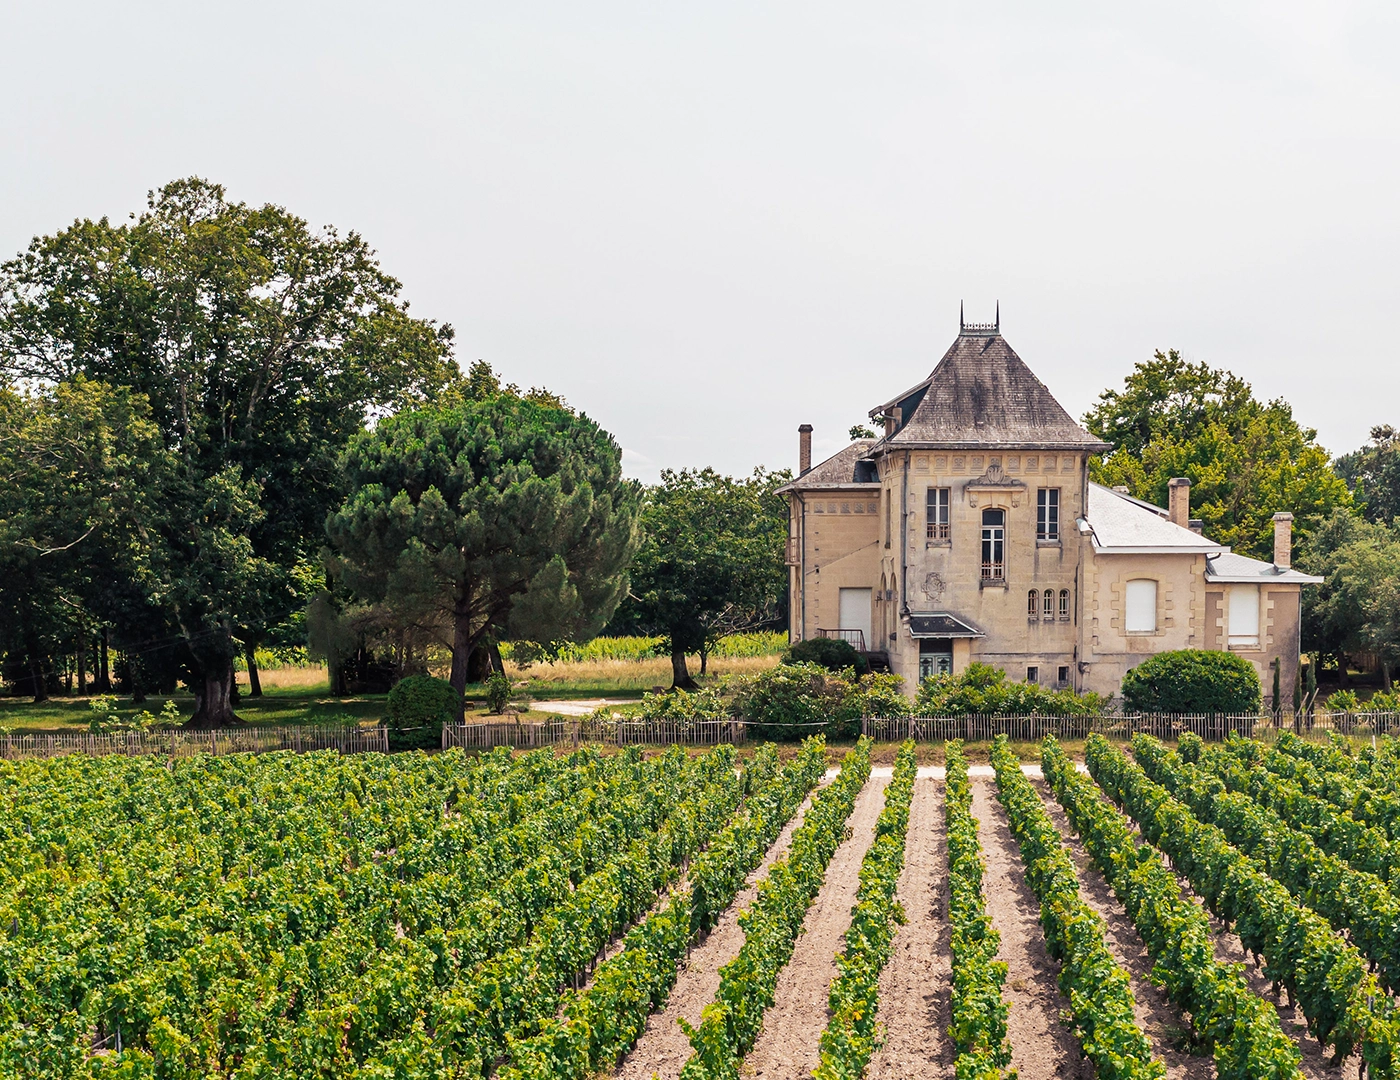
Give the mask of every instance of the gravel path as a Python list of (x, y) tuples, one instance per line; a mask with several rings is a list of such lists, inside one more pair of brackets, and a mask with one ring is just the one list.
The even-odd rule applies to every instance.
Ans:
[(1160, 988), (1151, 982), (1152, 959), (1125, 910), (1091, 860), (1046, 781), (1032, 781), (1046, 805), (1049, 815), (1066, 842), (1080, 880), (1080, 896), (1106, 923), (1105, 941), (1114, 958), (1131, 976), (1131, 988), (1136, 1002), (1135, 1015), (1139, 1026), (1151, 1042), (1154, 1053), (1166, 1065), (1168, 1080), (1208, 1080), (1215, 1075), (1213, 1056), (1208, 1048), (1197, 1048), (1195, 1055), (1190, 1052), (1191, 1024)]
[(745, 938), (736, 918), (757, 897), (757, 882), (765, 877), (772, 863), (787, 853), (793, 835), (811, 803), (810, 796), (781, 832), (758, 868), (747, 877), (745, 886), (708, 936), (694, 949), (683, 963), (665, 1008), (651, 1015), (637, 1044), (615, 1072), (619, 1080), (650, 1080), (654, 1073), (664, 1080), (676, 1077), (692, 1052), (689, 1042), (676, 1020), (682, 1016), (693, 1025), (698, 1025), (702, 1008), (713, 1000), (719, 988), (719, 969), (737, 954)]
[(905, 910), (908, 922), (897, 930), (890, 959), (880, 978), (879, 1017), (886, 1029), (886, 1042), (873, 1056), (868, 1073), (869, 1080), (909, 1080), (913, 1077), (946, 1080), (953, 1075), (954, 1050), (946, 1035), (950, 1021), (951, 965), (948, 916), (946, 834), (943, 811), (944, 786), (942, 782), (926, 778), (915, 783), (906, 843), (905, 864), (896, 895)]
[(861, 863), (874, 837), (874, 826), (883, 807), (888, 778), (871, 778), (861, 793), (847, 823), (849, 835), (833, 855), (824, 881), (807, 912), (790, 961), (779, 974), (773, 1003), (764, 1016), (764, 1029), (744, 1063), (744, 1074), (763, 1080), (790, 1080), (809, 1076), (819, 1061), (819, 1038), (828, 1021), (827, 1003), (830, 985), (836, 976), (835, 956), (844, 948), (844, 939), (857, 893)]
[(1070, 1005), (1057, 988), (1058, 967), (1048, 954), (1039, 918), (1039, 904), (1025, 879), (1025, 872), (1003, 808), (995, 799), (994, 782), (973, 781), (973, 813), (979, 822), (979, 838), (987, 865), (983, 883), (988, 912), (1001, 937), (999, 957), (1009, 965), (1004, 995), (1010, 1006), (1007, 1029), (1012, 1052), (1012, 1064), (1021, 1080), (1094, 1080), (1094, 1069), (1059, 1016)]

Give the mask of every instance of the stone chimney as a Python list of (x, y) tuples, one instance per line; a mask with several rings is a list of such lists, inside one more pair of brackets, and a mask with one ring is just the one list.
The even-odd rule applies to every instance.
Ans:
[(902, 408), (896, 405), (885, 414), (885, 433), (886, 437), (893, 435), (899, 428), (902, 418)]
[(1274, 531), (1274, 553), (1273, 562), (1277, 570), (1288, 570), (1291, 565), (1291, 539), (1293, 516), (1290, 512), (1280, 512), (1273, 515)]
[(1198, 535), (1203, 535), (1203, 529), (1204, 523), (1203, 519), (1189, 519), (1189, 527), (1192, 532)]
[(1190, 528), (1190, 492), (1191, 482), (1189, 478), (1177, 477), (1169, 480), (1169, 519), (1175, 524), (1183, 528)]
[(805, 423), (799, 426), (799, 475), (805, 475), (811, 468), (811, 436), (813, 429), (812, 425)]

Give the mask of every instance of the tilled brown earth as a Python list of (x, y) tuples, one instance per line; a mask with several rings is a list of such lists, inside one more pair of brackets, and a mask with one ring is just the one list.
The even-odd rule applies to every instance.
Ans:
[(1215, 1073), (1213, 1057), (1209, 1049), (1198, 1047), (1196, 1053), (1190, 1053), (1190, 1022), (1158, 987), (1151, 982), (1152, 959), (1125, 910), (1093, 863), (1047, 783), (1042, 780), (1031, 780), (1045, 803), (1051, 818), (1065, 840), (1079, 876), (1081, 897), (1106, 923), (1105, 940), (1114, 958), (1130, 975), (1132, 991), (1136, 1002), (1135, 1015), (1139, 1026), (1151, 1042), (1154, 1053), (1166, 1065), (1168, 1080), (1209, 1080)]
[(869, 1080), (909, 1080), (914, 1077), (936, 1079), (952, 1077), (954, 1052), (949, 1038), (951, 970), (946, 880), (947, 876), (946, 833), (943, 811), (944, 785), (941, 780), (920, 779), (915, 782), (906, 841), (905, 864), (896, 893), (909, 921), (898, 929), (889, 962), (882, 973), (879, 986), (879, 1017), (886, 1030), (885, 1044), (873, 1055), (868, 1074)]
[(677, 1076), (692, 1052), (689, 1042), (676, 1020), (683, 1016), (690, 1024), (698, 1024), (703, 1007), (713, 1000), (719, 988), (719, 969), (737, 954), (745, 939), (736, 917), (757, 897), (757, 884), (767, 873), (772, 864), (787, 853), (793, 835), (811, 802), (809, 797), (783, 829), (758, 868), (747, 877), (745, 886), (708, 936), (693, 950), (681, 967), (665, 1008), (649, 1017), (641, 1038), (616, 1071), (619, 1080), (650, 1080), (654, 1073), (664, 1079)]
[(819, 1061), (819, 1038), (827, 1023), (829, 987), (836, 976), (835, 956), (844, 948), (844, 936), (850, 924), (850, 912), (856, 900), (861, 863), (874, 838), (874, 828), (883, 806), (888, 777), (872, 777), (860, 794), (848, 823), (849, 836), (834, 852), (823, 883), (807, 912), (791, 959), (779, 974), (773, 1004), (765, 1013), (763, 1030), (744, 1064), (745, 1075), (768, 1080), (785, 1080), (809, 1076)]
[(1078, 1044), (1059, 1017), (1070, 1006), (1057, 987), (1058, 967), (1048, 955), (1039, 919), (1039, 904), (1026, 881), (1024, 868), (1003, 808), (995, 799), (994, 781), (974, 780), (972, 812), (979, 822), (979, 838), (987, 865), (983, 883), (988, 912), (1001, 938), (999, 957), (1009, 966), (1004, 996), (1010, 1005), (1008, 1031), (1013, 1065), (1021, 1080), (1094, 1079), (1093, 1063), (1082, 1057)]

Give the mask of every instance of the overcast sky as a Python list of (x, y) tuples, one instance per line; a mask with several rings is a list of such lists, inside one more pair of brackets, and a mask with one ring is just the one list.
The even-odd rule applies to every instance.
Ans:
[(0, 3), (0, 256), (81, 216), (125, 217), (158, 184), (193, 173), (223, 182), (235, 200), (281, 203), (314, 223), (361, 231), (405, 285), (415, 313), (454, 324), (461, 363), (485, 357), (511, 381), (555, 389), (618, 436), (630, 473), (652, 481), (661, 467), (712, 465), (729, 472), (795, 465), (798, 423), (813, 422), (818, 456), (835, 450), (867, 410), (924, 377), (954, 338), (962, 299), (970, 320), (989, 319), (999, 299), (1004, 336), (1075, 417), (1154, 349), (1171, 347), (1246, 377), (1261, 397), (1284, 396), (1334, 454), (1358, 447), (1374, 423), (1400, 423), (1400, 62), (1400, 7), (1393, 3), (725, 3), (239, 3)]

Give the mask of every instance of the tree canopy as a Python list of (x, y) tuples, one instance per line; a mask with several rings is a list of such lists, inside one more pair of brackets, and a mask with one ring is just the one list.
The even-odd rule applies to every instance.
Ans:
[(760, 626), (776, 619), (787, 583), (783, 552), (788, 529), (787, 504), (776, 490), (791, 479), (790, 472), (758, 469), (748, 478), (734, 478), (709, 469), (662, 471), (660, 484), (647, 490), (641, 518), (645, 539), (633, 565), (631, 592), (614, 625), (664, 637), (673, 662), (673, 684), (680, 689), (695, 685), (685, 662), (688, 653), (705, 651), (719, 636)]
[(1347, 658), (1361, 652), (1373, 652), (1381, 663), (1385, 684), (1390, 685), (1392, 671), (1400, 660), (1400, 527), (1370, 522), (1339, 510), (1316, 530), (1310, 550), (1305, 554), (1301, 567), (1324, 577), (1323, 584), (1304, 589), (1303, 648), (1338, 664), (1339, 670), (1345, 674)]
[(194, 723), (218, 725), (236, 720), (229, 701), (234, 632), (257, 633), (301, 602), (288, 579), (314, 550), (326, 515), (344, 491), (336, 465), (339, 452), (369, 417), (425, 399), (460, 378), (450, 355), (451, 329), (409, 316), (398, 282), (384, 272), (361, 236), (312, 227), (280, 207), (230, 202), (221, 186), (193, 178), (172, 182), (149, 196), (147, 210), (128, 223), (82, 220), (51, 236), (36, 238), (23, 254), (0, 266), (0, 375), (9, 381), (55, 387), (82, 378), (117, 386), (142, 399), (170, 461), (159, 508), (144, 526), (159, 536), (162, 579), (150, 600), (161, 608), (165, 628), (181, 637), (183, 662), (198, 699)]
[(1091, 463), (1091, 479), (1107, 486), (1125, 485), (1134, 496), (1166, 506), (1169, 480), (1180, 475), (1192, 479), (1191, 515), (1202, 520), (1206, 534), (1244, 554), (1271, 559), (1273, 514), (1281, 510), (1295, 513), (1301, 548), (1314, 524), (1352, 501), (1346, 485), (1332, 469), (1328, 453), (1317, 443), (1315, 430), (1300, 426), (1285, 401), (1258, 402), (1247, 383), (1228, 372), (1185, 361), (1175, 349), (1137, 364), (1121, 390), (1106, 389), (1082, 421), (1092, 433), (1115, 445), (1113, 452)]
[(619, 446), (595, 422), (565, 407), (511, 393), (489, 393), (484, 399), (445, 408), (424, 408), (398, 413), (353, 439), (341, 462), (351, 494), (327, 520), (334, 576), (360, 601), (411, 608), (452, 652), (451, 683), (461, 694), (473, 649), (496, 634), (544, 642), (592, 637), (605, 625), (627, 590), (627, 568), (638, 545), (639, 486), (622, 478)]
[(1336, 470), (1351, 488), (1357, 508), (1368, 521), (1392, 524), (1400, 519), (1400, 434), (1392, 425), (1379, 425), (1371, 428), (1369, 444), (1336, 460)]

